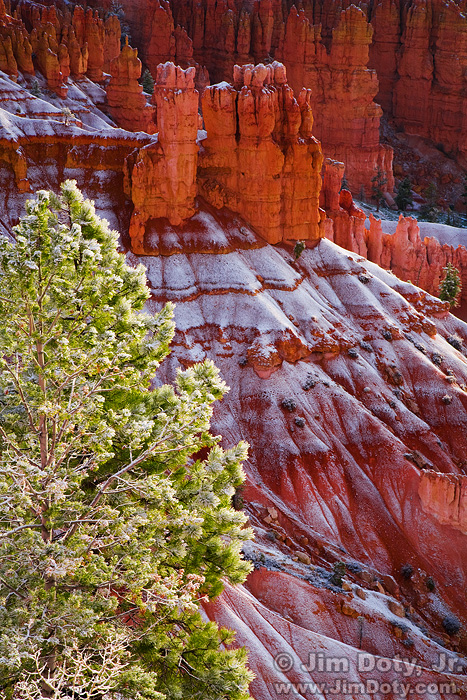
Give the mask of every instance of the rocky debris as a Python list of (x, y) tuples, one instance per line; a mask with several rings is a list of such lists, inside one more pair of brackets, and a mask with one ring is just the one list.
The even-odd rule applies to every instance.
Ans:
[(295, 551), (295, 555), (300, 562), (304, 564), (309, 565), (311, 564), (311, 559), (308, 554), (305, 553), (300, 551)]
[(366, 600), (367, 595), (365, 590), (362, 588), (357, 586), (354, 590), (355, 590), (355, 592), (356, 596), (363, 600)]
[(399, 617), (405, 617), (405, 610), (402, 604), (396, 601), (390, 600), (388, 602), (388, 607), (391, 612), (395, 615)]

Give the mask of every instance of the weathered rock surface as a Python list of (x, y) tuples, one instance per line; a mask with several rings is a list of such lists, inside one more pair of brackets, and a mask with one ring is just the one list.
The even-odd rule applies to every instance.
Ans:
[(465, 3), (451, 0), (412, 0), (401, 2), (394, 0), (381, 0), (375, 6), (371, 20), (375, 30), (375, 40), (371, 53), (371, 65), (377, 70), (380, 83), (379, 99), (385, 109), (406, 132), (429, 138), (436, 144), (442, 144), (444, 150), (455, 156), (464, 167), (467, 163), (465, 111), (465, 87), (467, 63), (467, 18), (465, 14)]
[(366, 215), (362, 210), (355, 206), (350, 192), (341, 189), (344, 167), (342, 163), (326, 159), (324, 163), (323, 178), (322, 205), (331, 221), (325, 223), (325, 236), (342, 247), (357, 253), (386, 269), (389, 269), (401, 279), (412, 282), (435, 296), (438, 295), (440, 283), (444, 276), (443, 269), (449, 262), (460, 270), (463, 286), (462, 299), (467, 299), (467, 250), (463, 245), (453, 246), (441, 243), (434, 237), (421, 238), (419, 225), (415, 218), (401, 215), (393, 234), (383, 232), (381, 221), (370, 214), (368, 229)]
[[(244, 550), (256, 567), (244, 588), (228, 588), (221, 598), (205, 607), (208, 615), (237, 630), (238, 643), (247, 644), (256, 678), (251, 689), (254, 700), (270, 700), (287, 693), (274, 683), (295, 683), (299, 698), (318, 694), (309, 686), (300, 690), (298, 683), (329, 682), (334, 692), (336, 675), (311, 669), (309, 653), (314, 651), (348, 660), (348, 682), (402, 680), (392, 661), (396, 655), (414, 657), (416, 681), (433, 685), (431, 699), (446, 700), (465, 694), (467, 548), (464, 507), (467, 439), (467, 326), (449, 314), (445, 303), (365, 259), (375, 260), (409, 278), (434, 287), (438, 266), (450, 259), (466, 264), (451, 248), (420, 241), (412, 219), (401, 219), (398, 233), (388, 237), (374, 218), (368, 228), (349, 191), (340, 191), (343, 166), (328, 159), (323, 174), (322, 204), (329, 214), (319, 230), (351, 249), (346, 251), (325, 238), (295, 259), (288, 244), (268, 245), (268, 234), (245, 208), (220, 210), (196, 198), (198, 104), (193, 72), (161, 65), (153, 98), (158, 136), (117, 129), (100, 109), (106, 91), (83, 75), (84, 58), (75, 54), (80, 76), (69, 73), (67, 98), (33, 97), (26, 87), (31, 81), (18, 66), (18, 82), (0, 74), (0, 230), (5, 234), (20, 215), (27, 192), (72, 177), (122, 235), (122, 246), (149, 254), (128, 253), (129, 262), (146, 264), (152, 296), (148, 307), (157, 311), (167, 299), (176, 302), (174, 351), (159, 373), (159, 381), (172, 380), (176, 368), (211, 356), (232, 390), (215, 411), (213, 429), (223, 435), (226, 447), (244, 437), (251, 443), (243, 500), (257, 539)], [(267, 67), (245, 79), (245, 70), (236, 73), (235, 83), (211, 88), (229, 107), (209, 114), (219, 136), (212, 152), (227, 172), (214, 167), (209, 177), (233, 178), (232, 154), (237, 160), (242, 137), (256, 160), (257, 177), (269, 186), (271, 178), (258, 152), (308, 158), (310, 116), (308, 96), (301, 103)], [(262, 0), (249, 29), (245, 10), (241, 32), (243, 52), (251, 35), (259, 51), (280, 46), (283, 8)], [(343, 6), (329, 1), (305, 8), (309, 22), (323, 21), (322, 41), (329, 46)], [(302, 201), (301, 182), (281, 169), (284, 202)], [(461, 634), (449, 639), (443, 632), (443, 617), (456, 614), (463, 626)], [(211, 15), (224, 15), (227, 41), (237, 8), (209, 5)], [(50, 37), (61, 30), (60, 8), (48, 9), (44, 18)], [(357, 665), (361, 651), (390, 670), (365, 673)], [(280, 667), (277, 654), (289, 652), (293, 666)], [(82, 20), (72, 28), (78, 47), (82, 47)], [(368, 700), (376, 695), (360, 685), (353, 695)], [(222, 150), (222, 133), (233, 148), (229, 162)], [(302, 222), (288, 219), (280, 240)], [(441, 652), (452, 670), (435, 671)], [(207, 135), (198, 132), (207, 156), (210, 132), (207, 118)], [(407, 563), (414, 569), (410, 581), (400, 571)], [(387, 687), (383, 697), (395, 700), (401, 695)], [(67, 106), (77, 116), (66, 121), (61, 110)], [(344, 586), (334, 576), (345, 563)], [(327, 699), (340, 695), (327, 689), (320, 694)], [(199, 8), (198, 29), (206, 13)], [(233, 115), (238, 119), (239, 128), (232, 131)]]
[(303, 85), (311, 89), (313, 110), (316, 116), (315, 135), (322, 141), (325, 155), (343, 161), (346, 167), (346, 179), (353, 192), (359, 193), (363, 189), (369, 195), (371, 191), (371, 180), (379, 167), (386, 177), (388, 190), (392, 191), (394, 184), (392, 172), (392, 152), (390, 148), (380, 145), (379, 127), (382, 110), (374, 101), (379, 88), (375, 71), (368, 70), (369, 52), (373, 31), (362, 10), (352, 5), (341, 13), (337, 26), (333, 29), (331, 44), (328, 52), (322, 40), (320, 27), (311, 24), (304, 10), (296, 11), (293, 7), (287, 19), (283, 48), (278, 52), (287, 67), (291, 84), (296, 91)]
[(203, 142), (199, 170), (200, 194), (209, 202), (218, 208), (225, 207), (240, 214), (270, 243), (276, 243), (284, 239), (314, 240), (320, 237), (319, 193), (321, 184), (322, 155), (320, 145), (312, 135), (313, 122), (310, 91), (303, 89), (296, 99), (287, 81), (286, 71), (282, 64), (275, 62), (271, 66), (260, 65), (235, 66), (233, 85), (224, 83), (206, 88), (202, 102), (207, 137)]
[(118, 57), (113, 59), (110, 64), (111, 78), (106, 88), (108, 109), (111, 116), (120, 127), (130, 131), (144, 131), (152, 135), (156, 131), (155, 120), (155, 110), (147, 103), (147, 99), (138, 80), (141, 76), (142, 69), (137, 50), (130, 47), (127, 40)]
[(455, 528), (467, 535), (467, 476), (458, 476), (450, 474), (441, 474), (434, 471), (424, 471), (421, 478), (418, 491), (421, 499), (423, 510), (433, 516), (441, 523)]
[(127, 159), (126, 191), (135, 207), (130, 226), (131, 249), (141, 254), (145, 249), (144, 238), (149, 220), (167, 218), (172, 225), (178, 225), (195, 214), (195, 206), (198, 151), (197, 137), (198, 129), (198, 94), (194, 87), (195, 68), (184, 70), (169, 62), (158, 66), (153, 101), (155, 108), (155, 130), (158, 134), (157, 139)]
[(6, 230), (19, 220), (25, 196), (17, 194), (43, 188), (45, 183), (57, 185), (67, 177), (77, 179), (79, 186), (87, 185), (94, 200), (107, 198), (116, 203), (115, 215), (108, 211), (114, 226), (127, 231), (129, 203), (125, 202), (123, 187), (125, 160), (134, 150), (150, 142), (151, 137), (144, 134), (135, 134), (116, 128), (105, 114), (96, 107), (96, 102), (104, 103), (105, 91), (87, 79), (76, 82), (69, 78), (67, 99), (59, 100), (34, 97), (27, 88), (0, 74), (0, 167), (2, 186), (0, 209), (0, 230)]
[(75, 5), (72, 15), (68, 7), (44, 6), (26, 2), (18, 3), (14, 13), (7, 13), (4, 3), (0, 6), (0, 69), (15, 80), (18, 76), (18, 72), (35, 75), (35, 67), (46, 79), (47, 87), (62, 98), (67, 97), (67, 80), (70, 74), (77, 78), (81, 78), (85, 75), (92, 80), (100, 82), (104, 79), (104, 69), (108, 69), (111, 61), (120, 54), (120, 23), (116, 16), (112, 15), (105, 21), (92, 9), (85, 10), (81, 5)]
[[(415, 450), (441, 473), (459, 475), (466, 443), (467, 393), (459, 386), (467, 381), (467, 361), (445, 341), (453, 333), (466, 340), (466, 326), (440, 310), (435, 300), (354, 253), (345, 253), (326, 240), (303, 252), (296, 264), (283, 248), (266, 246), (211, 255), (180, 252), (172, 257), (129, 257), (148, 266), (155, 309), (167, 298), (177, 302), (175, 352), (163, 370), (169, 378), (179, 363), (183, 366), (207, 356), (215, 358), (231, 388), (228, 399), (216, 411), (215, 430), (223, 434), (228, 445), (242, 435), (252, 442), (243, 496), (257, 539), (246, 551), (256, 567), (244, 590), (229, 590), (206, 610), (211, 617), (238, 630), (238, 642), (249, 647), (256, 678), (250, 691), (256, 700), (275, 697), (276, 682), (332, 681), (332, 674), (305, 669), (311, 648), (350, 659), (350, 678), (356, 682), (366, 679), (352, 659), (359, 651), (384, 657), (405, 656), (408, 644), (427, 684), (442, 679), (431, 669), (438, 657), (438, 645), (430, 637), (443, 634), (439, 598), (417, 592), (400, 574), (401, 567), (409, 561), (423, 579), (433, 576), (439, 597), (464, 621), (463, 587), (467, 541), (454, 522), (442, 524), (435, 512), (427, 510), (418, 493), (424, 474), (407, 455)], [(355, 596), (330, 584), (333, 564), (340, 559), (347, 563), (347, 579), (363, 593)], [(447, 386), (444, 373), (429, 357), (443, 355), (442, 368), (451, 367), (458, 379), (449, 406), (442, 403)], [(281, 668), (273, 659), (284, 649), (293, 656), (293, 667)], [(375, 677), (393, 683), (398, 673), (386, 672)], [(434, 692), (434, 698), (449, 698), (450, 691)], [(460, 585), (451, 586), (454, 570)], [(448, 678), (462, 686), (462, 677)], [(404, 613), (412, 605), (410, 620)]]
[[(177, 24), (182, 26), (192, 41), (192, 59), (209, 70), (211, 82), (230, 81), (234, 65), (270, 61), (272, 56), (286, 65), (291, 86), (298, 96), (303, 87), (311, 90), (311, 104), (315, 117), (315, 135), (322, 141), (325, 154), (346, 163), (348, 184), (356, 194), (363, 188), (368, 194), (371, 189), (371, 180), (379, 166), (386, 175), (388, 190), (394, 187), (391, 149), (380, 144), (379, 131), (381, 108), (373, 101), (379, 89), (376, 73), (368, 68), (372, 30), (363, 11), (348, 2), (327, 4), (327, 8), (320, 13), (320, 3), (297, 10), (295, 6), (287, 8), (275, 0), (261, 0), (252, 6), (246, 3), (237, 6), (224, 0), (196, 2), (185, 0), (170, 2), (163, 0), (156, 3), (123, 1), (124, 6), (143, 59), (150, 66), (169, 58), (181, 63), (191, 58), (191, 54), (183, 56), (177, 40)], [(322, 30), (319, 23), (326, 20)]]

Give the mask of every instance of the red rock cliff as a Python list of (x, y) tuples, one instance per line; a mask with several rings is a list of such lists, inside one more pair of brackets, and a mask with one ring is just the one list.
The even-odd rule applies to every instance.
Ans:
[[(151, 3), (125, 0), (123, 4), (128, 18), (135, 30), (135, 35), (143, 60), (151, 66), (163, 56), (179, 60), (180, 49), (175, 44), (177, 24), (183, 26), (193, 43), (193, 59), (209, 70), (211, 82), (230, 80), (234, 64), (268, 61), (273, 57), (286, 64), (291, 86), (298, 95), (303, 86), (312, 90), (311, 104), (315, 115), (315, 134), (322, 141), (325, 154), (346, 163), (348, 183), (356, 194), (363, 188), (369, 193), (372, 179), (378, 166), (387, 174), (389, 191), (393, 188), (391, 149), (380, 146), (379, 127), (381, 111), (374, 101), (378, 86), (376, 74), (368, 68), (372, 30), (363, 11), (348, 2), (307, 3), (305, 9), (288, 8), (276, 0), (260, 0), (252, 5), (246, 3), (241, 6), (227, 0), (176, 0)], [(324, 36), (318, 23), (325, 21)]]
[(467, 535), (467, 477), (450, 474), (442, 474), (432, 471), (426, 471), (422, 473), (418, 491), (424, 511), (434, 516), (440, 523), (450, 525)]
[(374, 9), (371, 20), (375, 28), (375, 40), (371, 53), (371, 65), (377, 70), (380, 81), (379, 99), (385, 109), (406, 132), (428, 138), (455, 156), (464, 168), (467, 163), (465, 101), (465, 78), (467, 67), (467, 18), (465, 14), (465, 3), (452, 0), (380, 0)]
[(288, 69), (291, 84), (296, 91), (303, 85), (312, 90), (312, 103), (316, 117), (315, 124), (315, 134), (322, 142), (325, 155), (344, 162), (346, 167), (346, 178), (352, 191), (359, 194), (363, 187), (367, 195), (371, 190), (371, 180), (379, 168), (386, 174), (388, 191), (392, 191), (394, 184), (392, 172), (392, 150), (380, 144), (379, 128), (382, 110), (374, 101), (379, 88), (375, 71), (368, 70), (369, 52), (373, 31), (362, 10), (352, 5), (342, 12), (338, 24), (333, 30), (329, 53), (323, 44), (320, 27), (311, 25), (303, 9), (299, 12), (292, 8), (288, 17), (283, 47), (280, 53)]

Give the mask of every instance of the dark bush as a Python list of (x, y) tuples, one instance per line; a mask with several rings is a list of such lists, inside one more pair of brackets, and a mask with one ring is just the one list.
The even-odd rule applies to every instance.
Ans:
[(458, 351), (462, 351), (462, 342), (459, 338), (452, 336), (448, 336), (446, 339), (448, 343)]
[(294, 247), (293, 253), (296, 260), (298, 259), (304, 250), (305, 250), (306, 246), (304, 241), (297, 241), (297, 242)]
[(449, 636), (457, 635), (461, 628), (461, 624), (459, 620), (453, 614), (449, 614), (444, 617), (442, 624), (444, 629)]
[(312, 388), (316, 385), (316, 381), (311, 374), (308, 374), (306, 378), (305, 382), (302, 388), (303, 388), (304, 391), (307, 391)]
[(412, 648), (414, 646), (414, 642), (412, 639), (409, 638), (402, 640), (402, 642), (401, 642), (404, 646), (408, 648)]
[(414, 568), (411, 564), (405, 563), (401, 568), (401, 575), (407, 580), (409, 580), (412, 576), (414, 572)]
[(414, 346), (417, 347), (415, 348), (424, 354), (426, 355), (427, 353), (426, 349), (424, 346), (417, 342), (414, 342)]
[(292, 412), (296, 410), (296, 402), (291, 398), (284, 398), (281, 403), (282, 408), (290, 412)]
[(342, 587), (342, 580), (345, 573), (346, 568), (345, 563), (341, 561), (336, 561), (333, 566), (333, 573), (331, 577), (331, 582), (338, 587)]
[(444, 358), (441, 354), (437, 353), (433, 353), (431, 357), (431, 361), (434, 362), (432, 363), (438, 366), (441, 365), (444, 360)]

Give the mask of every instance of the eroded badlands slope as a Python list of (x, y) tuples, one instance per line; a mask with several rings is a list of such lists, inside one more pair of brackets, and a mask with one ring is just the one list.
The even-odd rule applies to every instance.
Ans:
[[(447, 313), (443, 303), (373, 264), (324, 240), (294, 262), (288, 249), (261, 244), (241, 222), (222, 220), (206, 209), (197, 215), (204, 227), (196, 252), (156, 257), (129, 256), (129, 260), (147, 265), (155, 309), (168, 299), (175, 301), (177, 330), (174, 349), (159, 378), (170, 380), (177, 365), (184, 366), (207, 356), (214, 359), (232, 390), (216, 411), (214, 428), (230, 444), (242, 438), (252, 443), (243, 498), (257, 536), (245, 550), (256, 566), (244, 589), (227, 591), (208, 613), (238, 630), (238, 641), (251, 649), (251, 664), (257, 675), (251, 690), (256, 700), (279, 697), (274, 682), (333, 681), (344, 674), (309, 673), (299, 666), (318, 650), (351, 659), (347, 679), (403, 680), (394, 669), (386, 674), (358, 673), (358, 650), (385, 657), (415, 657), (419, 682), (451, 682), (431, 669), (447, 648), (466, 650), (464, 633), (448, 638), (442, 621), (452, 613), (466, 624), (465, 599), (467, 513), (465, 509), (465, 469), (467, 409), (467, 363), (462, 350), (467, 339), (467, 326)], [(332, 567), (339, 561), (346, 563), (345, 590), (331, 582)], [(273, 658), (280, 653), (290, 654), (284, 662), (287, 668), (282, 673)], [(414, 571), (408, 580), (400, 569), (409, 563)], [(225, 244), (238, 239), (237, 251)], [(464, 669), (463, 661), (455, 661), (455, 670)], [(452, 697), (436, 691), (428, 697)], [(334, 697), (330, 687), (323, 697)]]

